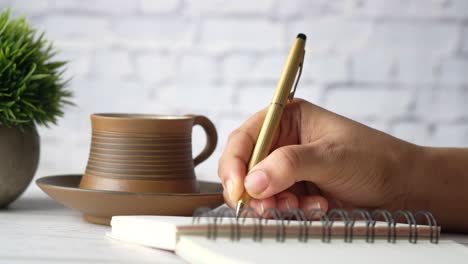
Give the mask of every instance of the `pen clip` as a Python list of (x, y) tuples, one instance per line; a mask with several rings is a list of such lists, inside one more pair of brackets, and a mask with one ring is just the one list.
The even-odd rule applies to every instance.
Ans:
[(295, 93), (300, 79), (302, 73), (303, 65), (305, 54), (305, 49), (304, 52), (302, 54), (301, 62), (299, 63), (299, 67), (295, 83), (293, 86), (293, 88), (290, 93), (288, 97), (289, 102), (290, 101), (293, 100), (294, 96)]

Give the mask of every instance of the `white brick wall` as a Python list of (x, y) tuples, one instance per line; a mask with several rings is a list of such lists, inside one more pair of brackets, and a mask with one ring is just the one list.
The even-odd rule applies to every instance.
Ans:
[[(417, 144), (468, 147), (468, 1), (462, 0), (313, 0), (256, 0), (210, 0), (200, 1), (178, 0), (1, 0), (0, 8), (12, 7), (15, 14), (26, 14), (35, 26), (47, 31), (47, 37), (53, 40), (61, 50), (60, 58), (71, 60), (67, 74), (74, 77), (70, 87), (75, 93), (76, 107), (67, 108), (65, 118), (55, 127), (40, 129), (42, 140), (42, 154), (38, 177), (50, 174), (83, 172), (89, 150), (90, 130), (89, 114), (96, 112), (131, 112), (180, 114), (195, 113), (207, 115), (216, 123), (220, 134), (220, 143), (213, 157), (197, 168), (200, 178), (216, 180), (217, 161), (229, 133), (253, 113), (267, 105), (286, 57), (289, 46), (298, 31), (308, 34), (307, 55), (302, 79), (296, 95), (332, 110)], [(194, 152), (198, 153), (205, 141), (201, 129), (195, 128), (194, 133)]]
[(373, 86), (360, 88), (348, 87), (336, 87), (328, 91), (323, 105), (328, 109), (337, 113), (362, 121), (368, 118), (378, 119), (379, 118), (391, 119), (404, 116), (409, 114), (413, 94), (411, 90), (407, 89), (389, 89), (385, 87)]

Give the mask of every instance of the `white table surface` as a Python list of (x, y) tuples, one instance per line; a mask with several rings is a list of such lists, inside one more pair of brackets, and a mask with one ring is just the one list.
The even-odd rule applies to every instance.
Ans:
[[(160, 250), (119, 242), (107, 237), (106, 233), (110, 231), (110, 227), (92, 224), (85, 222), (78, 211), (66, 208), (51, 199), (38, 188), (35, 184), (31, 184), (30, 188), (16, 201), (5, 210), (0, 210), (0, 263), (136, 263), (186, 263), (172, 252)], [(468, 236), (462, 235), (443, 235), (443, 237), (451, 239), (468, 246)]]
[(187, 263), (171, 252), (119, 242), (105, 236), (110, 231), (110, 227), (92, 224), (85, 222), (78, 211), (66, 208), (51, 199), (32, 183), (28, 190), (5, 210), (0, 210), (0, 263), (136, 263)]

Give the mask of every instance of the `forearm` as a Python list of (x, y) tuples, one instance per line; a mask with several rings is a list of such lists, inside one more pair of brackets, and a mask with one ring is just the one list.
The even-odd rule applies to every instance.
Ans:
[(406, 207), (411, 210), (426, 209), (432, 212), (442, 227), (444, 231), (452, 231), (468, 233), (468, 149), (444, 148), (420, 147), (417, 160), (414, 164), (414, 172), (410, 180)]

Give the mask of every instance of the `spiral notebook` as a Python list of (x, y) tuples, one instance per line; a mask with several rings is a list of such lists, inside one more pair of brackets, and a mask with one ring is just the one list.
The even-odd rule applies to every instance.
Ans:
[[(356, 218), (347, 213), (340, 212), (341, 221), (335, 217), (329, 217), (315, 221), (299, 221), (284, 217), (269, 219), (244, 218), (239, 220), (220, 214), (192, 217), (160, 216), (114, 216), (111, 222), (112, 230), (109, 236), (118, 240), (173, 251), (182, 258), (190, 263), (301, 263), (310, 261), (328, 263), (418, 263), (423, 261), (431, 263), (466, 263), (468, 259), (468, 248), (449, 240), (439, 240), (440, 228), (424, 214), (418, 216), (426, 219), (427, 225), (415, 224), (418, 215), (407, 213), (399, 215), (387, 213), (381, 214), (386, 221), (373, 221), (374, 214), (367, 214), (368, 218)], [(402, 215), (410, 224), (396, 223)]]

